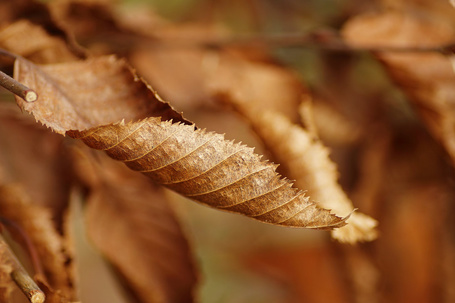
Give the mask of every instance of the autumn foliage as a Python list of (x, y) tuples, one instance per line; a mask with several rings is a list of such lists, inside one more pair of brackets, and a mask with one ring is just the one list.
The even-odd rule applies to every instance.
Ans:
[[(55, 0), (45, 4), (31, 0), (9, 1), (0, 1), (0, 81), (5, 88), (0, 93), (0, 302), (42, 302), (44, 294), (47, 302), (131, 302), (154, 303), (191, 302), (450, 302), (455, 301), (455, 245), (453, 239), (453, 165), (455, 157), (453, 104), (455, 77), (453, 66), (455, 11), (449, 2), (381, 1), (342, 4), (335, 19), (315, 4), (289, 0), (278, 5), (272, 1), (240, 2), (200, 0), (173, 22), (162, 17), (150, 6), (139, 7), (105, 1)], [(304, 16), (320, 13), (306, 22), (321, 29), (303, 31), (299, 23)], [(269, 24), (283, 31), (277, 35), (267, 33)], [(245, 14), (229, 15), (233, 7)]]

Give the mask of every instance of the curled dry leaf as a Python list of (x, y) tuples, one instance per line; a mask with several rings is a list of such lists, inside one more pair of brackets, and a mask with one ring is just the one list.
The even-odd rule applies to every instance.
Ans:
[[(50, 210), (32, 203), (26, 194), (24, 189), (18, 185), (7, 185), (5, 186), (0, 186), (0, 213), (2, 217), (12, 221), (19, 225), (26, 233), (30, 239), (38, 255), (43, 272), (36, 275), (36, 280), (40, 283), (44, 284), (44, 290), (50, 302), (67, 302), (75, 299), (75, 291), (73, 287), (73, 278), (71, 264), (71, 257), (66, 249), (63, 238), (57, 233), (52, 220)], [(57, 294), (51, 289), (59, 290)]]
[[(195, 130), (194, 126), (176, 122), (185, 120), (166, 103), (160, 101), (155, 92), (147, 89), (145, 84), (127, 70), (124, 62), (108, 57), (83, 62), (46, 66), (41, 69), (23, 60), (16, 60), (15, 77), (21, 82), (34, 88), (40, 96), (40, 101), (27, 104), (17, 99), (19, 106), (34, 115), (37, 120), (62, 134), (66, 132), (75, 138), (80, 138), (93, 148), (106, 150), (111, 157), (124, 162), (132, 169), (143, 172), (155, 181), (190, 198), (219, 209), (243, 214), (264, 222), (288, 226), (328, 229), (345, 225), (345, 220), (317, 206), (287, 180), (280, 178), (275, 171), (276, 165), (262, 161), (250, 148), (224, 140), (223, 136), (201, 130)], [(156, 116), (139, 120), (147, 115)], [(124, 124), (123, 119), (133, 121)]]
[(247, 118), (255, 131), (275, 158), (282, 166), (283, 170), (287, 176), (295, 180), (297, 187), (307, 189), (310, 197), (324, 208), (333, 210), (335, 214), (343, 217), (353, 213), (347, 221), (348, 225), (332, 231), (332, 236), (341, 242), (354, 243), (358, 241), (372, 241), (378, 236), (375, 228), (377, 224), (376, 220), (357, 212), (352, 213), (354, 209), (352, 204), (337, 181), (338, 173), (335, 164), (330, 160), (328, 149), (302, 128), (290, 122), (286, 117), (271, 111), (252, 111), (242, 106), (235, 107)]
[[(100, 161), (97, 166), (87, 151), (75, 159), (82, 178), (87, 182), (90, 190), (86, 212), (87, 232), (92, 242), (112, 264), (122, 276), (128, 289), (132, 290), (138, 302), (151, 303), (178, 302), (193, 302), (197, 279), (189, 246), (164, 194), (163, 189), (154, 185), (145, 177), (140, 174), (136, 174), (119, 163), (112, 160), (105, 156), (96, 158)], [(86, 176), (92, 172), (97, 176)]]
[[(382, 61), (392, 78), (404, 91), (414, 103), (419, 113), (430, 130), (443, 144), (455, 163), (455, 113), (454, 109), (455, 97), (455, 74), (449, 57), (439, 53), (406, 52), (398, 53), (377, 52), (376, 56)], [(389, 11), (381, 14), (359, 16), (348, 22), (343, 29), (343, 33), (347, 42), (353, 45), (363, 47), (375, 47), (379, 48), (392, 46), (411, 47), (437, 47), (452, 43), (455, 31), (443, 20), (426, 14), (422, 10), (418, 15), (410, 12)]]

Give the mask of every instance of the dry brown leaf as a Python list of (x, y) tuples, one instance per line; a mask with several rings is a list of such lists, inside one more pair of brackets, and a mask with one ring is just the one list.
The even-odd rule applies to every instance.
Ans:
[(16, 287), (11, 278), (10, 275), (12, 268), (7, 259), (4, 255), (5, 254), (5, 250), (2, 244), (0, 242), (0, 261), (1, 259), (0, 266), (0, 302), (9, 303), (11, 302), (11, 297), (12, 293)]
[[(54, 19), (66, 30), (76, 37), (78, 42), (91, 52), (91, 54), (108, 54), (117, 53), (128, 50), (137, 45), (140, 40), (144, 38), (141, 34), (131, 30), (118, 22), (117, 15), (122, 13), (125, 9), (118, 10), (110, 0), (62, 0), (60, 1), (50, 1), (48, 5)], [(151, 28), (145, 28), (146, 31), (151, 31)]]
[(379, 270), (372, 257), (364, 247), (358, 246), (342, 246), (338, 252), (343, 254), (343, 256), (346, 268), (346, 279), (348, 279), (352, 290), (351, 293), (353, 297), (352, 302), (363, 303), (363, 302), (376, 303), (382, 302), (381, 297), (380, 285), (381, 279), (381, 273)]
[(30, 59), (36, 62), (45, 63), (70, 61), (79, 58), (85, 58), (85, 51), (76, 44), (71, 34), (64, 31), (51, 15), (47, 4), (33, 0), (18, 0), (14, 1), (0, 1), (0, 30), (1, 34), (0, 45), (5, 48), (14, 53)]
[[(27, 103), (17, 99), (19, 106), (34, 115), (37, 120), (62, 134), (72, 129), (71, 136), (82, 139), (92, 148), (108, 150), (108, 154), (118, 160), (125, 161), (130, 168), (143, 172), (154, 180), (190, 198), (223, 210), (240, 213), (265, 222), (282, 225), (325, 229), (343, 226), (345, 219), (340, 218), (310, 202), (304, 194), (292, 186), (288, 180), (280, 178), (275, 171), (276, 165), (260, 161), (260, 157), (254, 154), (250, 148), (224, 140), (223, 136), (201, 130), (195, 130), (193, 126), (174, 122), (183, 120), (168, 104), (161, 102), (153, 91), (144, 91), (146, 84), (133, 82), (132, 75), (127, 73), (124, 62), (110, 57), (90, 61), (48, 66), (41, 69), (23, 60), (17, 60), (15, 74), (17, 79), (37, 91), (40, 96), (39, 102)], [(148, 114), (161, 117), (138, 120)], [(123, 119), (137, 121), (124, 124)], [(175, 121), (161, 122), (172, 117)], [(122, 121), (114, 124), (102, 125), (118, 121)]]
[(306, 128), (311, 135), (316, 134), (323, 141), (333, 145), (340, 146), (351, 144), (357, 140), (358, 140), (361, 135), (361, 131), (349, 120), (327, 104), (320, 101), (314, 102), (307, 100), (300, 104), (299, 111), (300, 116)]
[[(281, 66), (267, 62), (253, 61), (237, 52), (227, 51), (218, 51), (198, 49), (173, 47), (167, 47), (164, 41), (163, 46), (154, 48), (144, 48), (133, 53), (131, 58), (134, 65), (138, 67), (139, 72), (155, 86), (167, 99), (175, 101), (179, 108), (201, 105), (221, 94), (226, 94), (238, 100), (254, 103), (258, 107), (266, 107), (281, 112), (294, 121), (298, 121), (298, 116), (295, 110), (300, 101), (301, 95), (305, 93), (305, 89), (300, 83), (296, 75)], [(167, 38), (171, 44), (179, 41), (179, 36)], [(181, 71), (176, 75), (172, 71), (177, 70)], [(182, 37), (186, 31), (181, 32)], [(207, 35), (216, 36), (212, 33)]]
[(391, 10), (397, 10), (410, 12), (415, 11), (413, 12), (421, 11), (427, 14), (431, 14), (432, 18), (436, 18), (439, 20), (444, 20), (444, 22), (450, 23), (451, 26), (455, 25), (454, 19), (455, 15), (455, 11), (453, 8), (453, 0), (432, 1), (422, 0), (379, 0), (380, 4), (383, 8)]
[(336, 256), (328, 243), (311, 247), (294, 247), (291, 249), (275, 249), (251, 253), (245, 257), (245, 262), (247, 267), (266, 276), (273, 278), (286, 285), (293, 295), (292, 300), (286, 301), (292, 303), (306, 302), (321, 303), (329, 302), (336, 303), (345, 303), (350, 302), (349, 289), (340, 269), (337, 265), (337, 261)]
[(249, 106), (257, 108), (259, 110), (264, 108), (281, 113), (286, 116), (294, 122), (299, 121), (298, 112), (295, 110), (301, 102), (302, 95), (308, 94), (305, 87), (301, 83), (296, 75), (290, 70), (269, 62), (255, 62), (241, 55), (241, 53), (221, 52), (216, 59), (216, 63), (207, 68), (207, 76), (210, 81), (207, 85), (213, 94), (223, 94), (227, 95), (238, 102), (248, 102)]
[(168, 103), (161, 101), (160, 97), (139, 78), (124, 60), (120, 60), (113, 56), (109, 56), (75, 62), (51, 65), (45, 65), (40, 67), (22, 59), (16, 60), (14, 76), (19, 80), (36, 89), (39, 93), (39, 102), (28, 103), (22, 100), (17, 100), (20, 107), (27, 112), (32, 112), (36, 119), (56, 132), (62, 134), (71, 129), (83, 129), (102, 124), (106, 124), (119, 121), (123, 119), (130, 120), (144, 118), (152, 114), (176, 121), (185, 121), (182, 116), (173, 110)]
[[(259, 47), (237, 48), (226, 47), (220, 50), (198, 46), (202, 44), (224, 39), (229, 39), (230, 34), (225, 28), (196, 24), (172, 25), (162, 26), (150, 36), (159, 40), (151, 47), (147, 44), (132, 53), (130, 58), (139, 71), (166, 97), (180, 107), (187, 107), (200, 105), (220, 95), (227, 95), (237, 100), (254, 104), (258, 107), (266, 107), (281, 112), (294, 121), (298, 121), (298, 116), (295, 110), (300, 101), (301, 95), (306, 93), (306, 89), (301, 83), (296, 74), (275, 62), (267, 49)], [(179, 47), (179, 44), (184, 45), (189, 44), (197, 47)], [(177, 69), (181, 72), (177, 76), (172, 71)]]
[[(424, 53), (414, 52), (398, 53), (376, 52), (377, 57), (384, 63), (387, 70), (397, 84), (401, 87), (414, 103), (421, 116), (434, 136), (441, 141), (455, 163), (455, 114), (454, 110), (455, 94), (455, 74), (449, 57), (439, 53)], [(453, 42), (455, 30), (442, 20), (428, 15), (422, 11), (418, 13), (390, 11), (384, 13), (365, 15), (350, 20), (345, 26), (343, 32), (346, 41), (355, 46), (380, 48), (393, 46), (410, 47), (436, 47)]]
[(381, 265), (382, 281), (389, 302), (433, 302), (441, 293), (440, 287), (436, 284), (443, 274), (445, 265), (440, 263), (443, 253), (441, 249), (441, 239), (444, 228), (443, 222), (446, 211), (444, 205), (450, 205), (454, 196), (446, 196), (447, 188), (427, 183), (413, 186), (403, 189), (399, 192), (395, 192), (393, 197), (389, 197), (390, 201), (386, 201), (387, 207), (393, 210), (392, 214), (383, 219), (384, 225), (381, 236), (378, 241), (377, 262)]
[(0, 144), (1, 148), (0, 159), (0, 185), (11, 183), (19, 183), (26, 188), (34, 204), (48, 207), (57, 225), (61, 225), (62, 215), (66, 207), (69, 194), (69, 185), (71, 174), (69, 170), (69, 162), (65, 154), (62, 137), (49, 131), (35, 123), (33, 118), (22, 114), (15, 104), (8, 104), (4, 102), (0, 104)]
[(229, 51), (216, 51), (203, 46), (204, 42), (225, 38), (229, 35), (226, 30), (212, 25), (187, 23), (180, 25), (162, 21), (152, 14), (144, 15), (144, 8), (139, 12), (127, 12), (123, 10), (114, 14), (111, 2), (98, 1), (56, 1), (50, 5), (54, 16), (66, 27), (74, 33), (83, 44), (97, 52), (120, 53), (128, 52), (128, 58), (138, 71), (166, 100), (170, 100), (178, 108), (186, 111), (197, 106), (206, 105), (218, 94), (231, 94), (235, 97), (283, 112), (294, 121), (299, 120), (295, 110), (305, 89), (299, 81), (297, 75), (287, 69), (272, 62), (270, 54), (264, 49), (255, 50), (254, 59), (244, 54), (251, 50)]
[[(140, 174), (136, 174), (119, 163), (113, 161), (106, 157), (100, 157), (101, 162), (94, 166), (88, 162), (89, 158), (78, 157), (80, 176), (89, 182), (90, 192), (86, 211), (87, 231), (89, 237), (95, 245), (115, 267), (139, 302), (149, 303), (170, 302), (193, 302), (197, 279), (189, 246), (181, 229), (161, 189), (155, 186), (146, 178)], [(86, 174), (95, 173), (96, 177), (90, 176), (88, 181)]]
[[(42, 27), (32, 24), (29, 20), (21, 20), (0, 29), (0, 47), (8, 50), (18, 55), (28, 58), (37, 63), (57, 63), (77, 60), (78, 58), (67, 46), (65, 42), (59, 38), (48, 35)], [(29, 38), (33, 36), (33, 40)]]
[[(281, 164), (286, 176), (296, 180), (297, 187), (307, 189), (310, 197), (324, 208), (331, 209), (339, 216), (348, 216), (354, 209), (352, 204), (337, 181), (338, 173), (335, 164), (330, 160), (328, 149), (302, 128), (292, 123), (285, 117), (277, 113), (265, 110), (261, 111), (248, 109), (242, 106), (237, 106), (238, 110), (247, 118), (253, 128), (277, 161)], [(347, 221), (349, 224), (331, 232), (334, 238), (342, 242), (354, 243), (358, 241), (373, 241), (377, 236), (375, 229), (377, 222), (373, 219), (359, 212), (354, 212)]]
[[(75, 290), (73, 287), (73, 278), (71, 264), (72, 257), (68, 255), (68, 251), (65, 247), (63, 237), (57, 233), (49, 210), (45, 208), (32, 203), (22, 187), (17, 185), (7, 185), (5, 186), (0, 186), (0, 210), (1, 216), (14, 222), (20, 226), (27, 234), (36, 249), (43, 270), (44, 277), (38, 273), (36, 278), (39, 282), (51, 286), (47, 291), (46, 296), (50, 298), (55, 297), (50, 302), (63, 300), (62, 302), (75, 299)], [(58, 294), (51, 290), (58, 290)]]
[[(208, 103), (208, 101), (221, 94), (229, 94), (232, 98), (253, 103), (259, 107), (267, 107), (283, 113), (294, 121), (298, 119), (295, 109), (300, 101), (301, 95), (305, 93), (305, 89), (299, 81), (297, 76), (288, 69), (272, 62), (271, 57), (265, 49), (231, 49), (215, 50), (196, 46), (207, 41), (221, 39), (229, 37), (228, 31), (212, 26), (191, 24), (162, 26), (153, 33), (153, 37), (159, 40), (151, 47), (146, 43), (132, 53), (130, 57), (134, 65), (138, 67), (138, 71), (148, 80), (168, 99), (181, 108), (188, 108)], [(197, 47), (184, 47), (180, 45), (192, 45)], [(179, 70), (177, 75), (172, 71)], [(254, 51), (253, 56), (247, 54)]]
[[(409, 300), (415, 302), (432, 302), (442, 294), (440, 282), (449, 263), (442, 261), (443, 250), (441, 246), (442, 235), (445, 229), (452, 234), (452, 214), (453, 186), (449, 185), (452, 173), (447, 170), (448, 166), (441, 149), (430, 137), (420, 125), (408, 126), (399, 125), (394, 129), (381, 127), (370, 131), (370, 142), (364, 142), (368, 149), (363, 152), (366, 161), (360, 162), (366, 166), (360, 176), (359, 187), (370, 182), (362, 191), (357, 193), (357, 199), (364, 201), (369, 199), (371, 204), (362, 206), (377, 216), (381, 222), (379, 226), (381, 235), (370, 247), (354, 247), (362, 250), (369, 258), (362, 257), (352, 248), (343, 248), (351, 276), (357, 291), (353, 291), (359, 302), (400, 302)], [(372, 271), (376, 266), (377, 274)]]
[(195, 131), (193, 126), (173, 123), (169, 121), (162, 122), (159, 118), (152, 117), (137, 122), (119, 123), (93, 128), (86, 131), (68, 131), (70, 137), (82, 139), (89, 147), (106, 151), (109, 156), (117, 160), (125, 162), (131, 169), (142, 172), (156, 182), (192, 199), (219, 209), (243, 214), (258, 220), (274, 224), (289, 226), (298, 226), (310, 228), (330, 228), (344, 226), (344, 220), (331, 215), (329, 211), (319, 208), (287, 180), (281, 179), (275, 171), (277, 165), (261, 161), (259, 156), (253, 153), (252, 149), (245, 146), (224, 140), (222, 135), (199, 130)]

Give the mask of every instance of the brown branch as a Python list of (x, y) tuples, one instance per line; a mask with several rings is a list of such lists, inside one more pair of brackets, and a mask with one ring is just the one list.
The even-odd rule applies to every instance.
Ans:
[[(8, 75), (1, 71), (0, 72), (0, 86), (4, 87), (5, 89), (22, 98), (27, 102), (33, 102), (38, 99), (38, 95), (35, 91), (24, 85)], [(10, 52), (4, 49), (0, 48), (0, 55), (17, 60), (20, 56)]]
[(2, 227), (5, 227), (12, 235), (15, 241), (22, 245), (27, 251), (29, 255), (35, 274), (45, 279), (45, 276), (42, 264), (41, 264), (38, 253), (32, 241), (24, 229), (19, 225), (15, 222), (8, 219), (0, 216), (0, 233)]
[(0, 267), (0, 270), (5, 270), (9, 274), (11, 278), (21, 290), (27, 297), (31, 303), (43, 303), (45, 300), (45, 296), (42, 290), (41, 290), (23, 267), (1, 235), (0, 236), (0, 259), (3, 266)]
[(344, 52), (357, 52), (361, 51), (380, 52), (436, 52), (446, 54), (451, 54), (455, 53), (455, 41), (447, 44), (431, 46), (422, 46), (416, 45), (412, 46), (383, 46), (379, 47), (371, 46), (353, 46), (345, 43), (336, 31), (328, 30), (317, 30), (309, 33), (250, 35), (222, 38), (194, 40), (180, 40), (163, 39), (156, 43), (156, 39), (152, 45), (154, 47), (192, 47), (213, 48), (215, 49), (232, 46), (244, 47), (249, 46), (257, 46), (281, 48), (288, 47), (306, 48), (329, 51)]
[(8, 75), (1, 71), (0, 72), (0, 85), (9, 91), (25, 100), (27, 102), (33, 102), (37, 100), (38, 96), (38, 95), (35, 91), (31, 89), (19, 82), (14, 79)]

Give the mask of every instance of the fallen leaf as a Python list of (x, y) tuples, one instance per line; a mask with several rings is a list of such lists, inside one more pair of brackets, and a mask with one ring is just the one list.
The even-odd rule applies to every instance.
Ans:
[[(94, 164), (94, 158), (90, 159), (89, 153), (78, 151), (77, 163), (81, 177), (87, 181), (90, 191), (85, 212), (88, 236), (92, 242), (120, 273), (127, 286), (132, 292), (139, 302), (193, 302), (197, 279), (189, 245), (161, 188), (153, 185), (150, 180), (140, 174), (136, 174), (119, 163), (113, 161), (106, 157), (98, 157), (98, 163)], [(97, 174), (97, 178), (85, 177), (90, 172)]]

